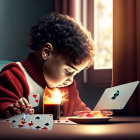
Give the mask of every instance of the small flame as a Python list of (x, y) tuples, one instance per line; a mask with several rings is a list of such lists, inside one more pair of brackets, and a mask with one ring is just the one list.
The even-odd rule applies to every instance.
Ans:
[(60, 104), (65, 101), (67, 101), (67, 94), (68, 96), (67, 92), (62, 91), (62, 93), (60, 89), (56, 88), (50, 89), (46, 87), (44, 92), (43, 99), (43, 104)]

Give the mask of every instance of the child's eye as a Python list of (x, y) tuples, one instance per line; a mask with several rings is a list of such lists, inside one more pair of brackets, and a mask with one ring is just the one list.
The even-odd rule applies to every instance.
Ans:
[(66, 68), (65, 70), (67, 74), (72, 74), (73, 72), (68, 71)]

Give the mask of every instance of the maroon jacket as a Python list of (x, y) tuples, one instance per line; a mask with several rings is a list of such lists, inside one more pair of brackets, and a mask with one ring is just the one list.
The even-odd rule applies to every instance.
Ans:
[[(4, 114), (6, 109), (10, 104), (15, 102), (21, 98), (24, 97), (27, 99), (28, 99), (29, 91), (28, 81), (26, 79), (25, 75), (23, 71), (18, 64), (14, 63), (10, 63), (3, 68), (0, 73), (0, 113), (1, 115)], [(85, 103), (82, 102), (79, 96), (79, 93), (76, 87), (76, 84), (75, 79), (72, 84), (66, 87), (60, 88), (58, 89), (62, 90), (66, 90), (68, 92), (69, 96), (68, 95), (68, 100), (64, 102), (63, 107), (63, 115), (65, 116), (69, 116), (74, 115), (74, 111), (81, 111), (79, 110), (87, 111), (91, 111), (90, 108), (86, 107)], [(46, 83), (42, 72), (40, 66), (36, 63), (36, 59), (34, 55), (31, 52), (26, 59), (27, 60), (22, 61), (21, 64), (32, 78), (38, 84), (45, 89)]]

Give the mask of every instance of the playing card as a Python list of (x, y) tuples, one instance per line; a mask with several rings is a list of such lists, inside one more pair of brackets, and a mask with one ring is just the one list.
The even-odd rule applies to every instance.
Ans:
[(16, 124), (20, 119), (25, 118), (26, 114), (25, 113), (21, 113), (23, 114), (16, 115), (1, 121), (0, 122), (3, 122), (1, 123), (5, 122), (9, 123)]
[(9, 127), (14, 128), (24, 128), (24, 126), (25, 122), (26, 124), (25, 119), (23, 116), (19, 121), (11, 126)]
[(30, 115), (24, 119), (24, 118), (18, 122), (15, 126), (12, 127), (14, 128), (21, 128), (28, 129), (43, 130), (51, 130), (53, 125), (53, 115), (51, 114), (32, 114), (34, 115)]
[(54, 120), (53, 123), (62, 124), (78, 124), (74, 122), (69, 120)]
[(29, 103), (33, 106), (31, 107), (35, 107), (39, 105), (40, 97), (40, 95), (38, 94), (30, 94), (28, 97)]

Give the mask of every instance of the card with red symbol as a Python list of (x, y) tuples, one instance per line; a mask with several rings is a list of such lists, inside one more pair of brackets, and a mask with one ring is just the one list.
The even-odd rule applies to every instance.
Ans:
[(21, 119), (26, 117), (26, 113), (22, 113), (17, 115), (16, 115), (9, 118), (5, 119), (1, 121), (0, 122), (8, 123), (15, 124), (20, 120), (21, 120)]
[(53, 123), (60, 124), (78, 124), (74, 122), (69, 120), (54, 120)]
[(42, 130), (52, 130), (53, 122), (53, 115), (51, 114), (34, 114), (32, 115), (27, 116), (29, 117), (23, 118), (19, 121), (19, 122), (12, 126), (12, 128), (22, 128), (27, 129)]
[(30, 94), (28, 97), (29, 103), (33, 106), (31, 107), (35, 107), (39, 105), (40, 97), (40, 95), (38, 94)]

